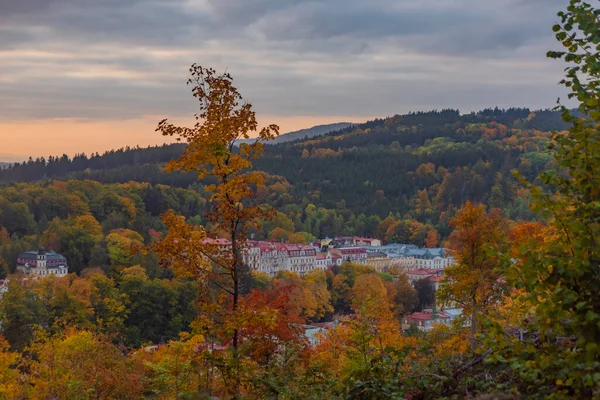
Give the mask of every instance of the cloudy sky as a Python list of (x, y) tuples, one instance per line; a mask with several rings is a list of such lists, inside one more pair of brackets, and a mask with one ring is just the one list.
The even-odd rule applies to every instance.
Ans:
[(358, 121), (412, 111), (453, 107), (465, 112), (490, 106), (548, 108), (563, 91), (556, 83), (561, 79), (563, 64), (545, 58), (546, 51), (556, 47), (551, 30), (557, 12), (568, 4), (565, 0), (121, 0), (0, 0), (0, 160), (17, 160), (27, 156), (99, 151), (124, 146), (162, 143), (163, 139), (153, 129), (164, 116), (185, 124), (196, 107), (185, 84), (189, 67), (193, 62), (231, 72), (243, 95), (254, 104), (261, 124), (279, 123), (285, 132), (327, 122)]

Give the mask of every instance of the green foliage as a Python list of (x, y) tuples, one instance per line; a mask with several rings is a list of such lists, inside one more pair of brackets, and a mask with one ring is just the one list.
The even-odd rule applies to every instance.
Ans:
[(15, 349), (23, 349), (33, 338), (33, 333), (37, 330), (52, 335), (59, 334), (73, 328), (90, 330), (106, 336), (116, 343), (123, 342), (126, 346), (135, 348), (149, 342), (156, 342), (178, 338), (180, 333), (188, 331), (195, 316), (196, 285), (191, 282), (174, 280), (148, 279), (142, 267), (132, 267), (124, 271), (120, 279), (109, 278), (99, 270), (86, 270), (81, 278), (74, 275), (62, 278), (51, 276), (35, 281), (20, 282), (17, 278), (12, 280), (7, 291), (0, 300), (0, 321), (2, 328), (2, 334)]
[(539, 178), (544, 188), (532, 187), (534, 210), (546, 218), (554, 234), (547, 238), (543, 246), (524, 249), (522, 256), (524, 261), (520, 278), (514, 284), (525, 289), (528, 300), (535, 309), (535, 319), (531, 327), (539, 338), (540, 346), (536, 348), (520, 343), (514, 344), (514, 352), (521, 355), (512, 355), (519, 376), (530, 391), (534, 387), (542, 387), (558, 398), (566, 397), (589, 398), (600, 390), (600, 304), (600, 276), (597, 269), (600, 264), (600, 158), (600, 90), (600, 35), (598, 29), (600, 22), (600, 10), (578, 0), (571, 0), (566, 12), (559, 12), (560, 22), (553, 27), (558, 40), (567, 50), (547, 53), (549, 57), (567, 61), (566, 77), (561, 83), (571, 90), (569, 97), (579, 101), (579, 114), (571, 113), (567, 108), (561, 107), (564, 121), (572, 125), (567, 133), (553, 133), (553, 142), (550, 148), (559, 170), (544, 171)]
[[(377, 227), (380, 221), (391, 213), (396, 221), (414, 221), (432, 227), (444, 237), (451, 233), (446, 220), (466, 201), (493, 204), (515, 219), (530, 219), (534, 217), (527, 206), (527, 199), (518, 189), (509, 171), (516, 167), (530, 180), (547, 167), (548, 156), (546, 151), (551, 129), (561, 130), (566, 126), (560, 119), (560, 113), (543, 110), (532, 112), (528, 109), (488, 109), (476, 113), (460, 115), (456, 110), (448, 110), (414, 113), (371, 121), (320, 137), (268, 146), (262, 159), (255, 161), (255, 168), (267, 173), (267, 185), (257, 191), (257, 199), (284, 214), (254, 233), (256, 239), (267, 239), (276, 226), (288, 232), (305, 232), (306, 239), (339, 235), (357, 235), (385, 239), (386, 231), (380, 232)], [(135, 189), (135, 194), (100, 190), (87, 184), (73, 190), (73, 195), (90, 198), (77, 205), (79, 214), (90, 211), (102, 225), (106, 233), (119, 228), (128, 228), (140, 231), (149, 224), (156, 229), (156, 218), (170, 207), (193, 219), (194, 224), (202, 224), (207, 200), (186, 191), (179, 191), (173, 187), (197, 188), (202, 195), (205, 186), (215, 182), (209, 178), (197, 183), (195, 174), (178, 171), (166, 172), (162, 164), (180, 156), (183, 150), (181, 144), (144, 149), (123, 149), (93, 156), (61, 157), (35, 161), (0, 171), (0, 182), (35, 181), (43, 178), (93, 180), (108, 184), (134, 181), (152, 183)], [(42, 224), (57, 216), (62, 219), (73, 213), (63, 193), (55, 189), (36, 192), (35, 198), (43, 198), (33, 211), (35, 220)], [(142, 207), (135, 218), (123, 208), (123, 195)], [(400, 228), (396, 240), (408, 238)], [(416, 236), (412, 242), (422, 246), (422, 237)], [(335, 153), (335, 157), (320, 157), (321, 154)], [(307, 213), (307, 207), (312, 204), (315, 210)], [(504, 178), (496, 180), (498, 172)]]
[(9, 286), (9, 290), (0, 297), (0, 320), (2, 324), (2, 334), (14, 349), (22, 349), (32, 339), (35, 326), (42, 323), (43, 313), (43, 303), (33, 292), (29, 290), (20, 282), (16, 281), (12, 281)]
[[(34, 249), (42, 245), (59, 253), (67, 258), (71, 272), (79, 273), (87, 267), (109, 267), (128, 266), (140, 261), (139, 257), (131, 255), (131, 244), (145, 244), (160, 237), (165, 228), (156, 213), (165, 212), (170, 207), (189, 217), (203, 218), (197, 215), (202, 212), (205, 199), (197, 191), (167, 187), (168, 186), (130, 183), (115, 185), (104, 185), (96, 182), (70, 180), (65, 182), (41, 182), (34, 184), (22, 183), (0, 187), (0, 256), (13, 273), (16, 266), (16, 258), (19, 253)], [(157, 205), (147, 193), (160, 193), (162, 201)], [(135, 232), (135, 235), (123, 235), (123, 232)]]
[[(533, 398), (567, 399), (600, 398), (600, 33), (600, 10), (579, 0), (572, 0), (553, 30), (565, 50), (547, 55), (570, 63), (563, 82), (580, 105), (576, 114), (560, 107), (565, 124), (556, 123), (557, 112), (490, 109), (464, 116), (453, 110), (403, 115), (375, 121), (310, 140), (274, 146), (257, 165), (269, 173), (264, 191), (256, 190), (256, 199), (278, 208), (275, 218), (251, 233), (260, 239), (271, 236), (305, 240), (342, 234), (361, 235), (419, 244), (447, 237), (458, 262), (448, 270), (438, 298), (463, 307), (474, 328), (469, 333), (458, 323), (424, 332), (413, 326), (402, 334), (397, 316), (437, 303), (430, 281), (417, 281), (412, 288), (405, 274), (377, 274), (372, 267), (347, 263), (300, 277), (285, 271), (273, 279), (257, 272), (246, 275), (249, 291), (240, 292), (240, 315), (232, 322), (223, 317), (231, 305), (213, 282), (203, 284), (165, 278), (152, 254), (133, 256), (130, 247), (158, 240), (165, 230), (156, 217), (170, 207), (200, 225), (206, 201), (202, 185), (184, 191), (156, 183), (187, 187), (190, 177), (184, 174), (165, 175), (156, 164), (181, 153), (181, 147), (124, 150), (97, 156), (31, 161), (0, 172), (0, 179), (34, 181), (41, 177), (92, 176), (100, 181), (147, 180), (154, 183), (117, 185), (83, 181), (7, 185), (0, 190), (0, 254), (13, 265), (17, 253), (43, 243), (66, 253), (81, 276), (20, 281), (15, 278), (0, 300), (1, 332), (16, 353), (12, 353), (0, 338), (0, 384), (18, 381), (27, 393), (13, 394), (13, 398), (97, 397), (107, 387), (116, 398), (159, 397), (202, 398), (198, 391), (225, 396), (232, 393), (229, 383), (214, 384), (235, 369), (244, 382), (234, 393), (254, 398), (342, 399)], [(307, 348), (299, 329), (305, 319), (333, 320), (337, 323), (313, 348)], [(485, 204), (504, 208), (504, 213), (514, 219), (530, 218), (529, 199), (543, 224), (532, 224), (541, 232), (515, 228), (507, 235), (508, 222), (497, 211), (485, 212)], [(232, 327), (240, 332), (239, 353), (226, 350)], [(147, 343), (172, 341), (153, 352), (142, 350), (122, 355)], [(128, 268), (110, 268), (111, 277), (86, 266), (127, 266), (142, 263)], [(507, 176), (512, 167), (528, 194)], [(208, 338), (184, 333), (193, 329), (213, 332)], [(223, 146), (214, 146), (212, 154), (224, 155)], [(6, 274), (0, 261), (0, 278)]]

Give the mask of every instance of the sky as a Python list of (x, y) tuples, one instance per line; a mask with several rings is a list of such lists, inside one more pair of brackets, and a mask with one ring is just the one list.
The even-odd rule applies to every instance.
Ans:
[(566, 7), (568, 0), (130, 0), (0, 0), (0, 161), (17, 161), (28, 157), (97, 152), (125, 146), (149, 146), (166, 141), (154, 128), (164, 118), (187, 125), (197, 107), (186, 84), (189, 66), (193, 63), (231, 73), (243, 96), (254, 105), (260, 125), (279, 123), (283, 132), (331, 122), (359, 122), (411, 111), (452, 108), (468, 112), (492, 106), (543, 108), (552, 107), (565, 90), (558, 85), (564, 65), (544, 57), (547, 51), (558, 47), (551, 30), (557, 12)]

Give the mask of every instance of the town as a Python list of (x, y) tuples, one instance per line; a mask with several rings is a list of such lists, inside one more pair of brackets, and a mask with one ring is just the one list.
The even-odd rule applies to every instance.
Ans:
[[(371, 266), (379, 273), (406, 274), (411, 285), (415, 286), (416, 282), (423, 280), (429, 284), (434, 294), (443, 278), (445, 268), (453, 264), (455, 260), (446, 248), (420, 248), (414, 245), (394, 243), (383, 245), (379, 239), (345, 236), (317, 240), (307, 245), (280, 242), (247, 240), (242, 250), (243, 262), (250, 270), (266, 274), (272, 278), (282, 271), (287, 271), (303, 276), (315, 270), (324, 270), (341, 266), (345, 262)], [(68, 273), (68, 260), (60, 254), (40, 247), (37, 251), (33, 250), (21, 253), (17, 259), (16, 271), (24, 275), (23, 280), (28, 276), (38, 278), (48, 276), (65, 277)], [(407, 313), (402, 320), (403, 330), (414, 326), (421, 331), (427, 331), (433, 328), (433, 322), (451, 324), (453, 320), (461, 314), (461, 310), (452, 308), (437, 312), (435, 302), (420, 312)], [(329, 328), (336, 325), (330, 321), (314, 325), (305, 325), (305, 333), (311, 344), (316, 344)], [(205, 244), (214, 246), (220, 251), (227, 251), (232, 244), (228, 239), (205, 239)], [(10, 279), (0, 280), (0, 297), (8, 288)], [(314, 333), (319, 332), (320, 336)]]
[(243, 261), (253, 270), (265, 273), (272, 277), (282, 270), (293, 272), (303, 275), (317, 269), (325, 270), (331, 266), (338, 265), (345, 261), (363, 265), (373, 266), (380, 273), (389, 271), (395, 268), (412, 275), (424, 277), (431, 275), (437, 275), (455, 261), (445, 248), (419, 248), (415, 245), (399, 244), (393, 244), (381, 245), (381, 240), (356, 237), (337, 237), (332, 239), (324, 239), (313, 242), (309, 245), (303, 245), (261, 241), (248, 241), (244, 248)]

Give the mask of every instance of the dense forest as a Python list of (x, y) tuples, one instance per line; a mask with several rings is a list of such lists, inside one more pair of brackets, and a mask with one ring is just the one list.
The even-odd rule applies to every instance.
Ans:
[[(68, 276), (25, 277), (14, 273), (3, 283), (0, 301), (0, 398), (15, 399), (481, 399), (600, 399), (600, 99), (600, 10), (579, 0), (572, 0), (552, 30), (564, 51), (550, 51), (547, 57), (567, 63), (563, 84), (580, 103), (576, 113), (560, 105), (556, 111), (507, 110), (489, 109), (465, 116), (454, 110), (416, 113), (373, 121), (318, 137), (263, 147), (279, 133), (276, 124), (259, 130), (251, 104), (244, 102), (230, 75), (194, 64), (190, 69), (192, 93), (199, 103), (198, 125), (185, 129), (163, 119), (157, 130), (186, 144), (146, 149), (125, 149), (101, 155), (40, 159), (3, 170), (0, 192), (0, 262), (2, 278), (13, 271), (17, 253), (43, 244), (66, 255), (73, 269)], [(240, 255), (248, 238), (265, 238), (303, 243), (315, 237), (336, 234), (374, 235), (387, 242), (422, 243), (443, 240), (456, 261), (445, 269), (434, 294), (409, 281), (408, 272), (398, 268), (378, 274), (373, 267), (347, 262), (300, 276), (285, 270), (273, 277), (248, 269)], [(405, 325), (424, 302), (431, 302), (431, 331)], [(451, 324), (439, 322), (450, 308), (461, 312)], [(233, 146), (253, 135), (262, 140)]]
[[(450, 234), (449, 219), (466, 200), (502, 208), (507, 216), (515, 220), (534, 218), (528, 206), (528, 195), (520, 189), (511, 173), (514, 168), (531, 181), (541, 171), (550, 167), (552, 160), (546, 149), (549, 143), (551, 130), (562, 130), (566, 126), (556, 111), (531, 111), (527, 109), (488, 109), (477, 113), (461, 115), (455, 110), (423, 112), (377, 120), (315, 138), (266, 147), (265, 156), (255, 163), (256, 168), (268, 174), (268, 184), (257, 192), (259, 201), (270, 204), (287, 217), (279, 226), (289, 232), (307, 232), (312, 238), (354, 234), (394, 241), (402, 240), (422, 245), (423, 233), (411, 239), (387, 230), (379, 224), (389, 216), (394, 222), (411, 221), (438, 231), (443, 238)], [(123, 149), (89, 157), (85, 155), (54, 157), (29, 161), (0, 171), (0, 180), (7, 182), (0, 191), (25, 192), (23, 183), (15, 186), (14, 182), (32, 182), (41, 187), (47, 187), (57, 180), (89, 180), (106, 184), (150, 183), (135, 204), (155, 218), (175, 204), (161, 198), (166, 186), (194, 191), (203, 196), (203, 187), (209, 182), (197, 183), (195, 174), (181, 171), (165, 172), (164, 164), (182, 154), (183, 145), (166, 145), (159, 147), (140, 149)], [(50, 210), (45, 213), (36, 209), (26, 194), (14, 199), (28, 205), (35, 220), (45, 229), (45, 220), (67, 216)], [(66, 186), (62, 197), (83, 193), (72, 183)], [(196, 214), (187, 212), (186, 216), (195, 216), (198, 223), (202, 219), (202, 210), (198, 209)], [(129, 227), (130, 221), (124, 221), (121, 227)], [(137, 231), (147, 237), (141, 226)]]
[[(409, 114), (370, 122), (315, 138), (267, 147), (263, 158), (256, 161), (255, 166), (267, 174), (266, 185), (257, 189), (256, 199), (277, 208), (278, 214), (254, 234), (255, 239), (286, 239), (298, 242), (339, 235), (357, 235), (380, 238), (388, 242), (412, 243), (422, 246), (427, 232), (434, 229), (441, 240), (450, 234), (449, 220), (466, 200), (503, 209), (506, 216), (514, 220), (528, 220), (534, 217), (529, 207), (529, 195), (521, 189), (510, 173), (514, 168), (530, 180), (553, 163), (547, 148), (551, 132), (539, 129), (565, 129), (558, 112), (521, 109), (488, 109), (475, 114), (461, 115), (455, 110)], [(106, 266), (112, 264), (108, 237), (124, 230), (135, 232), (147, 243), (166, 229), (158, 217), (171, 208), (198, 224), (205, 222), (207, 195), (205, 187), (209, 180), (198, 184), (194, 173), (164, 170), (165, 163), (182, 154), (182, 144), (145, 149), (123, 149), (89, 157), (82, 155), (31, 161), (0, 171), (0, 179), (8, 181), (0, 187), (0, 221), (4, 234), (0, 243), (1, 255), (12, 271), (18, 253), (42, 245), (63, 253), (69, 260), (74, 273), (88, 266)]]

